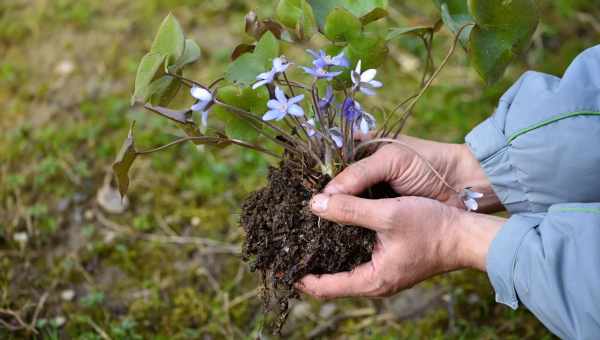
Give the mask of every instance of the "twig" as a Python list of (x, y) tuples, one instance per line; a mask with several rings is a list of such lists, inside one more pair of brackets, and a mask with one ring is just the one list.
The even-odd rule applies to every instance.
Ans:
[(351, 311), (337, 316), (326, 322), (319, 325), (310, 332), (307, 337), (311, 339), (317, 338), (334, 329), (339, 323), (348, 319), (365, 317), (374, 315), (376, 312), (376, 310), (372, 308), (365, 308)]
[(36, 307), (30, 326), (31, 329), (35, 329), (35, 327), (39, 314), (41, 311), (48, 297), (48, 292), (45, 292), (41, 297)]

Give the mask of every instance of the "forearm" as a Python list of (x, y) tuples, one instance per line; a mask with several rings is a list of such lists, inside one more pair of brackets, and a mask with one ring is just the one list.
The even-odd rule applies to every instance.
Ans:
[(492, 242), (496, 235), (507, 220), (499, 217), (469, 212), (459, 212), (457, 217), (455, 218), (456, 230), (455, 238), (456, 246), (455, 260), (460, 268), (470, 268), (482, 271), (486, 271), (486, 258)]

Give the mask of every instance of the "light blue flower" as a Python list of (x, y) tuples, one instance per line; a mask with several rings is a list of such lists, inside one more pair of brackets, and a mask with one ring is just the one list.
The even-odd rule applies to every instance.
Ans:
[(377, 73), (376, 69), (369, 69), (361, 73), (361, 60), (359, 60), (356, 67), (354, 71), (351, 72), (351, 78), (354, 85), (353, 88), (354, 91), (360, 91), (366, 95), (371, 96), (375, 95), (374, 88), (379, 88), (383, 86), (382, 83), (374, 79)]
[(349, 61), (345, 56), (343, 51), (337, 55), (332, 57), (328, 55), (322, 50), (318, 52), (308, 49), (307, 52), (312, 55), (314, 59), (313, 64), (318, 68), (324, 68), (333, 66), (344, 67), (349, 67), (350, 65)]
[(273, 59), (272, 64), (272, 70), (259, 74), (256, 79), (259, 80), (251, 87), (256, 90), (257, 88), (266, 84), (272, 83), (277, 75), (277, 74), (285, 72), (290, 65), (285, 57), (281, 56)]
[(210, 109), (206, 109), (211, 105), (213, 100), (213, 96), (211, 92), (204, 88), (197, 86), (193, 86), (191, 90), (191, 95), (198, 101), (190, 107), (193, 112), (199, 112), (201, 116), (201, 126), (205, 128), (207, 125), (208, 116)]
[(477, 200), (483, 197), (484, 196), (483, 194), (478, 192), (472, 191), (470, 187), (463, 189), (462, 194), (461, 192), (460, 196), (468, 212), (469, 211), (476, 211), (478, 208), (478, 204)]
[(333, 89), (330, 84), (327, 88), (325, 97), (319, 99), (318, 104), (320, 110), (325, 110), (332, 104), (334, 97)]
[(301, 95), (288, 99), (283, 91), (278, 87), (276, 87), (275, 92), (276, 99), (272, 99), (268, 101), (267, 105), (270, 110), (264, 114), (262, 118), (264, 121), (277, 120), (282, 120), (288, 114), (298, 117), (304, 116), (304, 110), (297, 104), (304, 99), (304, 95)]
[(376, 119), (370, 114), (366, 112), (362, 111), (360, 116), (356, 121), (355, 119), (354, 127), (355, 131), (359, 131), (364, 134), (368, 134), (371, 130), (375, 129), (376, 125)]
[(318, 79), (324, 79), (331, 80), (336, 77), (342, 73), (342, 71), (332, 71), (334, 72), (329, 71), (325, 68), (324, 68), (316, 66), (314, 68), (304, 67), (302, 67), (306, 73)]
[(337, 148), (342, 148), (344, 144), (344, 138), (341, 129), (337, 127), (334, 127), (329, 129), (329, 133), (330, 137), (335, 144)]
[(316, 129), (316, 124), (314, 119), (312, 118), (302, 124), (308, 136), (309, 137), (318, 136), (318, 132)]

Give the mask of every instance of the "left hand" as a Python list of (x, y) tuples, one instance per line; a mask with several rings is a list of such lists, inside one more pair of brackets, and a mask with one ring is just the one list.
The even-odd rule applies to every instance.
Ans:
[(377, 231), (377, 241), (370, 262), (360, 265), (350, 272), (322, 275), (308, 275), (296, 284), (296, 288), (315, 297), (323, 299), (356, 296), (376, 297), (389, 296), (438, 274), (467, 267), (485, 270), (485, 259), (490, 243), (502, 224), (504, 219), (466, 212), (431, 199), (418, 197), (403, 197), (388, 199), (372, 200), (346, 195), (319, 194), (314, 197), (311, 203), (311, 207), (314, 213), (323, 218), (343, 224), (362, 226)]

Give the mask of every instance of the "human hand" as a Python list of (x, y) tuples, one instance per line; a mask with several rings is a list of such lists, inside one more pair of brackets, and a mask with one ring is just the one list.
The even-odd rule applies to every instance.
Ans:
[(376, 231), (377, 239), (371, 261), (357, 267), (350, 272), (322, 275), (308, 275), (296, 284), (296, 289), (318, 298), (325, 299), (356, 296), (377, 297), (388, 296), (438, 274), (467, 267), (485, 270), (485, 260), (489, 246), (496, 233), (504, 222), (501, 218), (467, 212), (441, 203), (435, 200), (421, 197), (403, 197), (388, 199), (372, 200), (346, 195), (318, 194), (311, 200), (311, 207), (314, 213), (323, 218), (343, 224), (362, 226)]
[(330, 194), (340, 194), (357, 195), (376, 184), (380, 182), (386, 182), (399, 194), (405, 196), (418, 196), (432, 198), (458, 208), (465, 209), (464, 205), (457, 192), (468, 187), (473, 187), (475, 191), (483, 193), (484, 197), (479, 200), (479, 211), (486, 212), (495, 212), (503, 209), (478, 161), (472, 154), (466, 145), (458, 144), (439, 143), (401, 135), (397, 143), (386, 144), (370, 156), (350, 165), (334, 178), (322, 192)]

